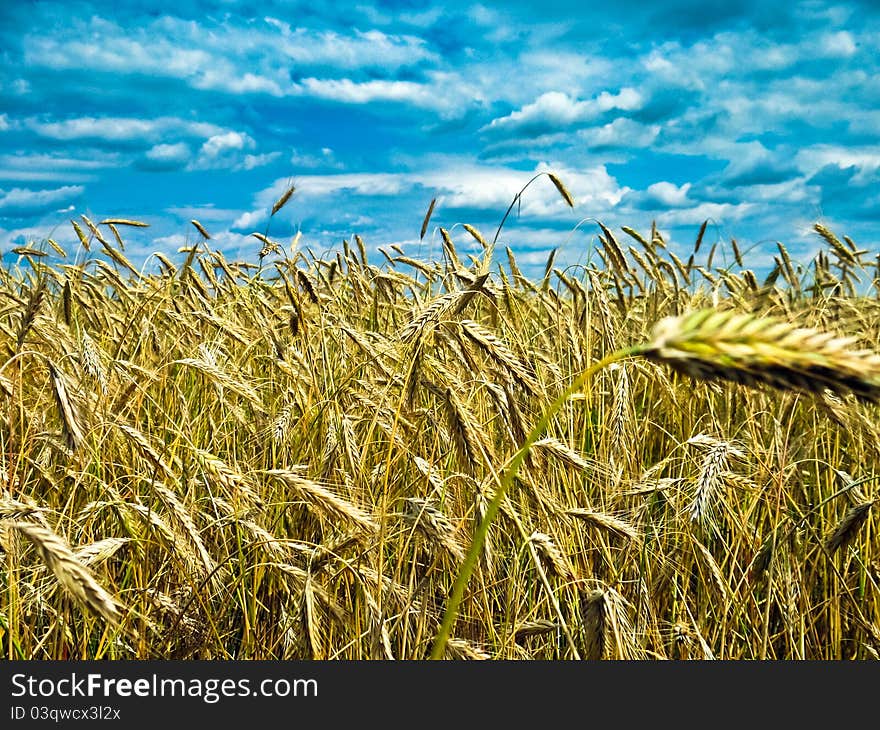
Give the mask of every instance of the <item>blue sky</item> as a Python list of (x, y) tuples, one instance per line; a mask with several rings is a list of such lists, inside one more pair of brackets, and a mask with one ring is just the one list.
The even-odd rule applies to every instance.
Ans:
[[(3, 249), (46, 236), (73, 245), (70, 217), (134, 217), (151, 223), (150, 229), (127, 231), (129, 256), (141, 262), (153, 251), (174, 252), (197, 235), (188, 220), (196, 217), (211, 232), (213, 245), (236, 257), (255, 258), (261, 244), (248, 234), (259, 231), (288, 244), (299, 230), (300, 244), (321, 252), (359, 233), (371, 249), (396, 242), (411, 256), (438, 256), (437, 225), (448, 228), (464, 253), (477, 248), (459, 224), (470, 223), (491, 237), (513, 196), (538, 171), (553, 171), (567, 184), (578, 205), (568, 209), (546, 177), (531, 186), (500, 239), (536, 272), (554, 247), (561, 265), (584, 261), (595, 242), (596, 221), (648, 230), (652, 219), (681, 252), (689, 254), (699, 225), (708, 218), (707, 242), (738, 240), (754, 269), (765, 268), (780, 239), (795, 256), (808, 261), (821, 242), (809, 229), (818, 220), (874, 251), (880, 201), (880, 12), (870, 2), (618, 1), (599, 9), (580, 2), (431, 3), (414, 0), (369, 3), (227, 2), (50, 2), (5, 0), (0, 8), (0, 241)], [(298, 192), (270, 222), (269, 207), (292, 181)], [(434, 196), (438, 203), (425, 241), (418, 240), (424, 213)]]

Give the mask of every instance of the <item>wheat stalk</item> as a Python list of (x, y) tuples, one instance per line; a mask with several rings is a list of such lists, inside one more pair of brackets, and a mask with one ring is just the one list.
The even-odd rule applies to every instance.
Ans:
[(14, 522), (14, 527), (32, 543), (45, 564), (55, 576), (59, 584), (76, 600), (112, 624), (116, 624), (120, 618), (119, 610), (114, 599), (97, 581), (85, 565), (79, 561), (66, 542), (53, 531), (44, 526), (26, 522)]
[(502, 340), (489, 330), (470, 319), (464, 319), (458, 323), (465, 336), (494, 361), (511, 374), (516, 381), (531, 393), (536, 393), (538, 388), (534, 377), (527, 367), (509, 348)]
[(584, 658), (593, 661), (604, 659), (606, 652), (606, 638), (608, 609), (605, 591), (594, 589), (581, 595), (580, 607), (585, 636)]
[(110, 558), (124, 546), (132, 541), (132, 538), (122, 537), (112, 537), (100, 540), (90, 544), (79, 547), (74, 552), (75, 558), (85, 566), (92, 566), (104, 562)]
[(97, 384), (102, 394), (106, 395), (108, 391), (108, 383), (106, 373), (103, 366), (99, 349), (87, 332), (83, 329), (80, 333), (80, 357), (84, 372)]
[(211, 237), (210, 235), (201, 223), (197, 220), (194, 219), (189, 222), (197, 229), (199, 233), (205, 240), (209, 240)]
[(828, 551), (833, 554), (853, 540), (870, 515), (870, 511), (876, 500), (863, 501), (849, 508), (826, 541), (825, 546)]
[(270, 217), (274, 216), (277, 213), (285, 206), (295, 192), (295, 185), (290, 185), (280, 197), (276, 200), (271, 209)]
[(562, 197), (568, 206), (574, 208), (575, 204), (573, 197), (561, 180), (553, 173), (547, 173), (550, 180)]
[(420, 231), (420, 240), (424, 238), (431, 217), (434, 210), (437, 199), (433, 198), (430, 203), (424, 218)]
[(573, 470), (580, 472), (588, 472), (592, 470), (594, 466), (579, 452), (575, 450), (563, 443), (559, 439), (552, 437), (547, 437), (534, 443), (533, 447), (552, 456)]
[(427, 541), (442, 548), (454, 561), (459, 562), (464, 559), (464, 550), (456, 536), (456, 529), (445, 514), (435, 507), (429, 501), (419, 498), (406, 498), (405, 503), (404, 518), (425, 537)]
[(625, 520), (618, 517), (590, 509), (580, 508), (573, 508), (566, 510), (566, 514), (619, 536), (625, 537), (635, 542), (641, 542), (642, 537), (637, 528)]
[(379, 532), (379, 527), (374, 518), (365, 511), (352, 503), (342, 498), (327, 488), (291, 470), (270, 470), (265, 472), (271, 477), (290, 487), (294, 492), (308, 504), (332, 520), (340, 521), (353, 526), (368, 534), (373, 534)]
[(119, 225), (144, 228), (149, 226), (150, 224), (140, 221), (131, 219), (119, 218), (109, 218), (100, 221), (100, 225), (112, 225), (119, 226)]
[(79, 417), (76, 406), (71, 400), (68, 394), (64, 375), (50, 359), (47, 363), (56, 404), (62, 425), (62, 432), (65, 438), (68, 449), (75, 450), (85, 438), (79, 422)]
[(473, 642), (463, 639), (454, 637), (450, 639), (447, 645), (447, 654), (450, 659), (469, 660), (489, 660), (492, 658), (485, 648)]
[[(723, 476), (728, 470), (729, 457), (744, 458), (744, 454), (727, 442), (711, 440), (709, 449), (702, 462), (700, 473), (696, 481), (696, 491), (688, 511), (692, 520), (700, 522), (708, 520), (712, 514), (713, 502), (716, 493), (723, 483)], [(688, 443), (698, 443), (697, 439), (691, 438)]]
[(547, 572), (567, 582), (575, 581), (575, 575), (568, 561), (563, 555), (552, 538), (547, 534), (539, 532), (533, 532), (528, 538), (527, 543), (533, 547), (538, 558)]

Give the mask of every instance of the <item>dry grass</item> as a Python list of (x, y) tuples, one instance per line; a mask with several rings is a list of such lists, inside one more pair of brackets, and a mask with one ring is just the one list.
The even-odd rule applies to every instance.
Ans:
[[(0, 271), (0, 337), (5, 360), (0, 366), (0, 647), (5, 658), (424, 658), (432, 652), (457, 577), (496, 494), (502, 498), (461, 599), (442, 656), (458, 659), (509, 658), (870, 658), (880, 652), (880, 582), (875, 481), (880, 463), (875, 401), (880, 393), (880, 287), (854, 243), (817, 226), (823, 250), (809, 266), (780, 249), (779, 270), (764, 283), (743, 265), (738, 246), (710, 240), (704, 227), (692, 259), (675, 257), (658, 231), (622, 230), (635, 244), (627, 249), (605, 225), (594, 242), (607, 264), (560, 272), (550, 259), (542, 282), (526, 279), (509, 250), (503, 267), (491, 259), (494, 240), (467, 226), (459, 244), (483, 249), (468, 267), (448, 229), (441, 229), (443, 261), (420, 261), (397, 250), (381, 267), (370, 262), (360, 236), (340, 255), (324, 262), (302, 244), (289, 260), (265, 230), (250, 262), (231, 261), (209, 248), (210, 234), (195, 220), (200, 239), (180, 261), (138, 271), (123, 255), (123, 235), (143, 235), (139, 220), (113, 217), (96, 224), (84, 216), (72, 223), (80, 244), (75, 261), (59, 260), (58, 245), (30, 244), (17, 263)], [(552, 408), (555, 399), (588, 368), (623, 347), (628, 357)], [(551, 412), (516, 474), (509, 468), (532, 426)], [(565, 204), (573, 200), (560, 180), (550, 177)], [(292, 185), (272, 207), (275, 213), (293, 197)]]

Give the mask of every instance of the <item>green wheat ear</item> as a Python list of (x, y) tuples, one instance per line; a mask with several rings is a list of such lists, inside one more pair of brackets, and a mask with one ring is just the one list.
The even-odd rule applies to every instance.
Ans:
[(637, 349), (639, 354), (654, 361), (664, 363), (687, 376), (708, 380), (724, 379), (752, 386), (764, 384), (781, 389), (821, 394), (826, 388), (840, 395), (851, 393), (863, 400), (875, 402), (880, 400), (880, 356), (870, 350), (854, 349), (855, 339), (799, 327), (781, 319), (710, 309), (702, 309), (681, 316), (662, 319), (654, 328), (650, 343)]

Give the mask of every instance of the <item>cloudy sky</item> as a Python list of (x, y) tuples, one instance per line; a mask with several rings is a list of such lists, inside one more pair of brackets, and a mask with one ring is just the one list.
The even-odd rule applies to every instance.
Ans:
[[(686, 254), (705, 219), (709, 243), (735, 237), (758, 269), (779, 240), (804, 261), (817, 251), (819, 240), (809, 229), (818, 220), (874, 251), (880, 204), (880, 14), (873, 2), (615, 1), (600, 9), (581, 2), (430, 3), (419, 0), (365, 3), (113, 0), (109, 2), (3, 0), (0, 6), (0, 243), (3, 249), (49, 236), (62, 243), (73, 241), (72, 217), (136, 216), (152, 226), (129, 234), (128, 254), (142, 262), (150, 251), (174, 252), (197, 234), (188, 221), (197, 217), (212, 234), (212, 243), (235, 257), (255, 258), (260, 244), (248, 234), (257, 231), (287, 243), (301, 230), (301, 243), (323, 251), (358, 232), (371, 248), (395, 242), (415, 257), (438, 255), (438, 226), (446, 226), (464, 251), (476, 251), (460, 224), (470, 223), (491, 237), (516, 192), (537, 172), (554, 171), (572, 191), (578, 205), (568, 209), (545, 176), (532, 184), (501, 236), (535, 272), (557, 246), (561, 263), (583, 262), (595, 241), (596, 221), (648, 230), (652, 222)], [(291, 182), (297, 186), (293, 200), (270, 221), (268, 209)], [(428, 234), (419, 242), (421, 221), (432, 198), (439, 199)]]

